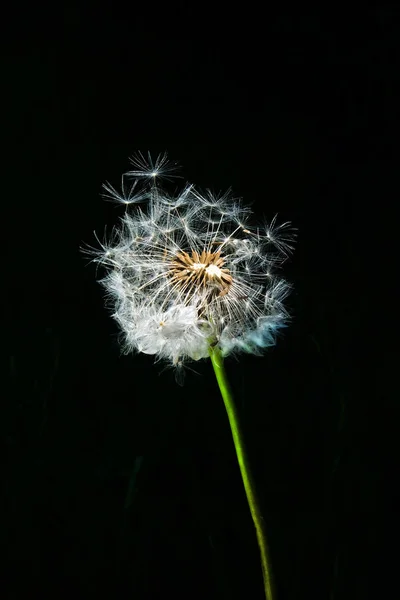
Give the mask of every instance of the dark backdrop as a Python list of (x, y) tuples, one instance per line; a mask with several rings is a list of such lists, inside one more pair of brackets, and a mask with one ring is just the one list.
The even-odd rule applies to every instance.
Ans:
[(227, 360), (264, 513), (279, 598), (364, 599), (387, 581), (395, 552), (388, 551), (384, 538), (398, 520), (394, 496), (383, 492), (396, 471), (397, 398), (387, 373), (396, 365), (381, 329), (391, 329), (384, 268), (396, 248), (381, 245), (394, 223), (397, 198), (399, 13), (391, 7), (358, 11), (269, 9), (248, 5), (217, 10), (215, 5), (109, 6), (85, 3), (60, 3), (51, 10), (17, 6), (15, 20), (5, 21), (2, 67), (4, 87), (2, 121), (6, 150), (2, 208), (4, 237), (3, 272), (5, 374), (0, 426), (4, 460), (1, 526), (6, 558), (2, 565), (7, 598), (48, 597), (173, 598), (262, 598), (262, 583), (257, 544), (236, 461), (227, 419), (208, 361), (194, 366), (182, 388), (148, 356), (120, 356), (116, 327), (106, 311), (93, 264), (89, 266), (78, 248), (117, 222), (121, 209), (100, 199), (101, 185), (106, 179), (116, 185), (135, 151), (166, 152), (182, 164), (185, 179), (217, 191), (229, 188), (252, 204), (256, 215), (290, 220), (298, 230), (297, 248), (284, 273), (295, 287), (288, 304), (294, 321), (266, 356)]

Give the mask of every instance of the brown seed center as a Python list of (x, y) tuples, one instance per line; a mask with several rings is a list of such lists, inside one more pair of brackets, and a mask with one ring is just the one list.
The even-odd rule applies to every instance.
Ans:
[(201, 290), (214, 297), (216, 291), (219, 297), (228, 294), (232, 281), (229, 269), (223, 267), (224, 261), (220, 251), (213, 253), (204, 251), (200, 254), (193, 250), (190, 255), (186, 252), (179, 252), (171, 263), (170, 274), (172, 278), (172, 282), (182, 289), (189, 297)]

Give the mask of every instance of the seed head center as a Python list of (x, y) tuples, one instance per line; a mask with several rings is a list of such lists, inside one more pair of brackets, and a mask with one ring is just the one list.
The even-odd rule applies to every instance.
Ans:
[(171, 265), (169, 273), (175, 285), (183, 290), (190, 296), (202, 291), (206, 291), (208, 298), (214, 297), (216, 291), (218, 296), (222, 296), (228, 293), (232, 282), (232, 278), (229, 269), (222, 267), (225, 263), (224, 259), (219, 251), (213, 253), (205, 250), (200, 254), (193, 250), (190, 254), (186, 252), (179, 252), (176, 256)]
[(222, 272), (220, 268), (214, 264), (210, 264), (209, 266), (205, 266), (206, 273), (211, 277), (221, 278), (221, 274)]

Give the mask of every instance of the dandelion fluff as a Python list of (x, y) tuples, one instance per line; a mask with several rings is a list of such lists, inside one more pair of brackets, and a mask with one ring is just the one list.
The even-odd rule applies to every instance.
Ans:
[(181, 369), (187, 362), (208, 357), (210, 347), (218, 346), (222, 356), (243, 352), (257, 354), (275, 343), (277, 333), (289, 318), (283, 304), (291, 286), (276, 273), (293, 248), (294, 234), (288, 223), (278, 225), (275, 218), (259, 227), (251, 224), (252, 211), (229, 192), (219, 196), (208, 191), (204, 193), (189, 184), (171, 197), (159, 183), (173, 176), (175, 165), (168, 162), (166, 153), (154, 160), (139, 153), (132, 161), (134, 169), (123, 176), (122, 192), (117, 192), (109, 183), (105, 185), (107, 198), (129, 206), (119, 225), (113, 231), (109, 242), (103, 242), (98, 250), (89, 249), (94, 261), (105, 267), (108, 273), (102, 280), (123, 335), (123, 348), (126, 352), (135, 351), (156, 356)]

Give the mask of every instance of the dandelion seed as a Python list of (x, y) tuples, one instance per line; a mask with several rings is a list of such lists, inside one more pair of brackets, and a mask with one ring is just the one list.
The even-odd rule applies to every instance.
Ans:
[(107, 200), (113, 202), (117, 202), (122, 203), (127, 205), (141, 202), (147, 198), (149, 194), (144, 191), (135, 193), (135, 189), (137, 185), (138, 181), (135, 181), (128, 186), (127, 185), (125, 179), (127, 174), (124, 174), (121, 179), (121, 192), (118, 192), (111, 184), (107, 183), (103, 184), (103, 188), (107, 191), (101, 195)]
[(172, 163), (169, 161), (166, 153), (159, 155), (154, 162), (149, 152), (147, 160), (142, 153), (139, 152), (130, 159), (130, 160), (135, 169), (126, 173), (128, 176), (136, 178), (143, 178), (154, 181), (158, 178), (169, 180), (174, 177), (181, 177), (175, 173), (178, 167), (177, 163)]

